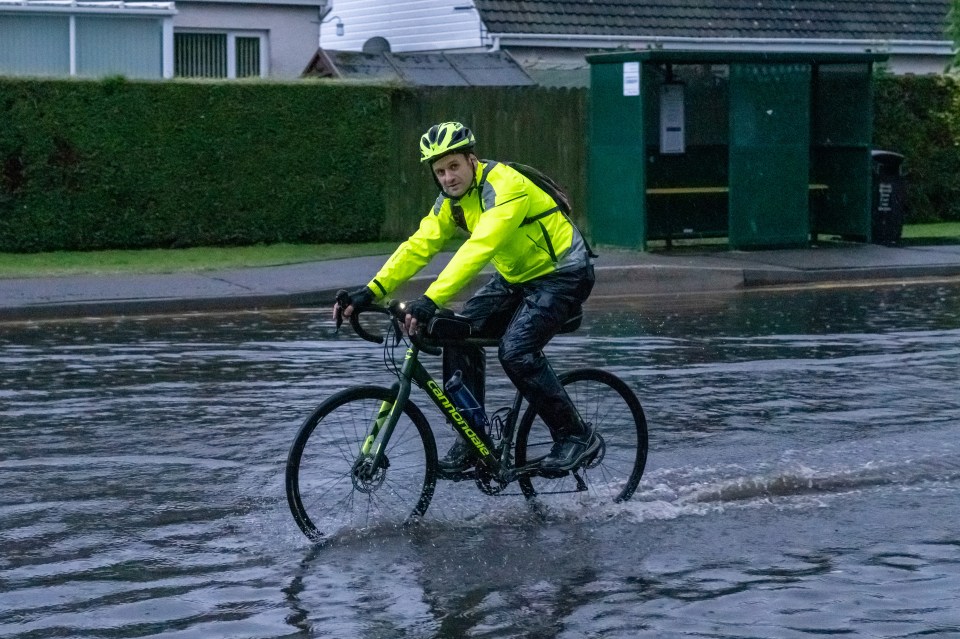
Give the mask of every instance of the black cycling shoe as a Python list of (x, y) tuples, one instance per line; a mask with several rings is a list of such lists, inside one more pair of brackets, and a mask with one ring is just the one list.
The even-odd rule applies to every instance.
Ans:
[(600, 438), (596, 436), (590, 428), (584, 436), (566, 436), (555, 442), (549, 454), (540, 461), (539, 466), (540, 470), (550, 472), (561, 472), (571, 470), (581, 465), (591, 455), (596, 452), (600, 445)]
[(467, 442), (458, 436), (456, 441), (451, 447), (443, 458), (439, 460), (439, 467), (442, 472), (450, 474), (455, 473), (461, 473), (471, 468), (476, 463), (476, 458)]

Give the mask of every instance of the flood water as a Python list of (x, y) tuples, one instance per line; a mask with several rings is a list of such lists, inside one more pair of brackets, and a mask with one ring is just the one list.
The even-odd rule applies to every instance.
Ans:
[[(391, 383), (380, 348), (350, 336), (332, 337), (327, 310), (6, 324), (0, 330), (0, 634), (12, 638), (92, 637), (258, 638), (657, 637), (960, 637), (960, 284), (942, 283), (591, 302), (583, 330), (557, 339), (548, 352), (557, 370), (587, 364), (609, 368), (629, 382), (643, 402), (651, 432), (647, 471), (632, 502), (539, 516), (519, 496), (485, 497), (470, 483), (441, 483), (425, 523), (413, 528), (358, 531), (326, 546), (311, 546), (287, 510), (283, 486), (284, 457), (301, 420), (329, 393), (353, 383)], [(508, 391), (502, 377), (493, 375), (489, 396), (494, 402)]]

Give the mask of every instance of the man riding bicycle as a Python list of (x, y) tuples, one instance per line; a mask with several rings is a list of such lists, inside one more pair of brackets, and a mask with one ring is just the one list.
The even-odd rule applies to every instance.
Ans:
[[(540, 464), (543, 471), (564, 471), (576, 467), (596, 446), (596, 438), (580, 417), (541, 350), (568, 320), (578, 315), (594, 284), (593, 257), (580, 231), (564, 213), (554, 198), (512, 167), (500, 162), (480, 160), (474, 152), (475, 138), (470, 130), (458, 122), (446, 122), (432, 126), (420, 139), (421, 162), (428, 163), (441, 193), (414, 233), (399, 246), (368, 285), (349, 293), (350, 305), (343, 311), (348, 318), (355, 306), (363, 306), (389, 294), (425, 266), (460, 229), (470, 235), (421, 297), (406, 303), (405, 323), (408, 334), (423, 326), (491, 261), (497, 271), (464, 305), (460, 313), (469, 319), (475, 334), (499, 338), (498, 358), (508, 377), (550, 428), (555, 444)], [(444, 348), (444, 380), (460, 369), (477, 399), (483, 404), (483, 351), (474, 345)], [(439, 464), (445, 472), (465, 471), (476, 462), (472, 447), (460, 436)]]

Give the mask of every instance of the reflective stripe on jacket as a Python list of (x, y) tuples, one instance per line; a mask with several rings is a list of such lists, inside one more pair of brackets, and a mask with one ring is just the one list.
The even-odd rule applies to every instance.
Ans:
[(514, 169), (500, 163), (480, 160), (478, 164), (474, 185), (458, 200), (441, 194), (429, 213), (422, 219), (418, 230), (397, 248), (368, 286), (379, 296), (385, 296), (424, 267), (457, 232), (458, 226), (470, 235), (424, 294), (440, 306), (444, 305), (489, 263), (510, 283), (522, 283), (555, 271), (584, 267), (590, 263), (587, 247), (578, 229), (565, 217), (551, 197)]

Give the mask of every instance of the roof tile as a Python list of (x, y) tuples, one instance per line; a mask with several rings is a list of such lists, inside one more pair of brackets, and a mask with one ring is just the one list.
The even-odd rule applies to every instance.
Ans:
[(834, 38), (943, 41), (948, 39), (945, 33), (946, 19), (951, 0), (875, 0), (869, 4), (861, 0), (655, 0), (474, 0), (489, 32), (496, 34), (675, 36), (827, 39)]

